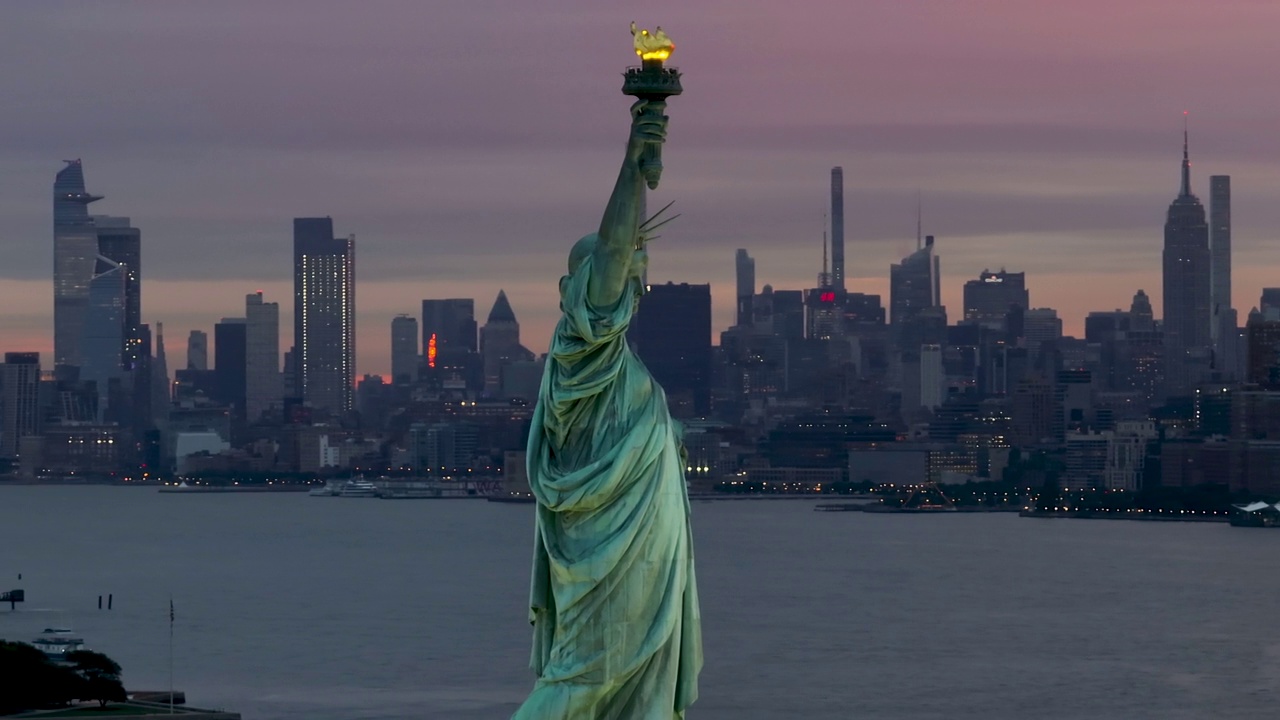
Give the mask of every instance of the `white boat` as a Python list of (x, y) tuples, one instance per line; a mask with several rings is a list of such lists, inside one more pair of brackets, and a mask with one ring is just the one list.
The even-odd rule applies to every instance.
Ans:
[(339, 497), (350, 498), (371, 498), (380, 496), (377, 486), (373, 483), (369, 481), (360, 479), (346, 481), (339, 493)]
[(331, 480), (326, 482), (324, 486), (310, 489), (309, 495), (317, 497), (338, 497), (344, 488), (345, 483)]
[(31, 644), (43, 652), (46, 656), (55, 661), (63, 661), (68, 653), (86, 649), (83, 639), (75, 636), (69, 628), (54, 627), (45, 629)]

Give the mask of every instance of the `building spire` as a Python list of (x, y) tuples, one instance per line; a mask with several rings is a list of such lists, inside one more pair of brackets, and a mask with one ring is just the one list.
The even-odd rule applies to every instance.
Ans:
[(1184, 150), (1182, 164), (1182, 180), (1180, 196), (1186, 197), (1191, 195), (1190, 176), (1190, 166), (1188, 144), (1188, 112), (1184, 110)]

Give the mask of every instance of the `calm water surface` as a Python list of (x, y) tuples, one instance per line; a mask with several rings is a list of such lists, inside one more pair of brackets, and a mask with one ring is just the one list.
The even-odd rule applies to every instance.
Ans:
[[(809, 501), (694, 503), (694, 524), (707, 662), (692, 719), (853, 718), (1266, 718), (1280, 713), (1280, 532), (1213, 525), (1022, 519), (1008, 515), (892, 516), (813, 512)], [(174, 495), (138, 488), (0, 487), (0, 589), (24, 586), (29, 601), (15, 615), (0, 611), (0, 638), (28, 640), (46, 624), (66, 623), (123, 665), (129, 688), (167, 688), (170, 594), (176, 607), (174, 664), (177, 685), (194, 705), (234, 708), (248, 719), (370, 720), (414, 717), (506, 718), (531, 687), (526, 600), (532, 532), (532, 508), (472, 501), (392, 501), (308, 497), (304, 494)], [(114, 593), (114, 610), (96, 610), (97, 595)]]

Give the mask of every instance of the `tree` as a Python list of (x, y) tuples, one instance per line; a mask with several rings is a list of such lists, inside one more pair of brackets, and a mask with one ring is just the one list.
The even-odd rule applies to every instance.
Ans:
[(0, 715), (26, 710), (62, 706), (74, 699), (80, 694), (82, 678), (69, 668), (55, 665), (39, 650), (30, 644), (0, 640), (0, 688)]
[(104, 654), (86, 650), (81, 650), (66, 654), (66, 660), (71, 663), (74, 670), (83, 680), (81, 694), (84, 698), (97, 700), (103, 708), (109, 702), (124, 702), (127, 697), (120, 679), (121, 669), (119, 665)]

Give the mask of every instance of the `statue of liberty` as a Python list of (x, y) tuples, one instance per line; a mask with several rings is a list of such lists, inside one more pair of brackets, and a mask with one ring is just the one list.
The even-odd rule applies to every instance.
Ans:
[(670, 418), (664, 392), (627, 344), (626, 332), (642, 292), (651, 224), (641, 224), (646, 180), (642, 157), (651, 156), (666, 137), (665, 102), (641, 98), (632, 107), (631, 132), (621, 170), (597, 233), (582, 238), (573, 246), (560, 287), (562, 316), (554, 332), (528, 440), (528, 476), (538, 504), (530, 604), (534, 633), (531, 666), (538, 678), (531, 694), (513, 720), (679, 720), (697, 696), (696, 678), (702, 664), (700, 622), (679, 425)]

